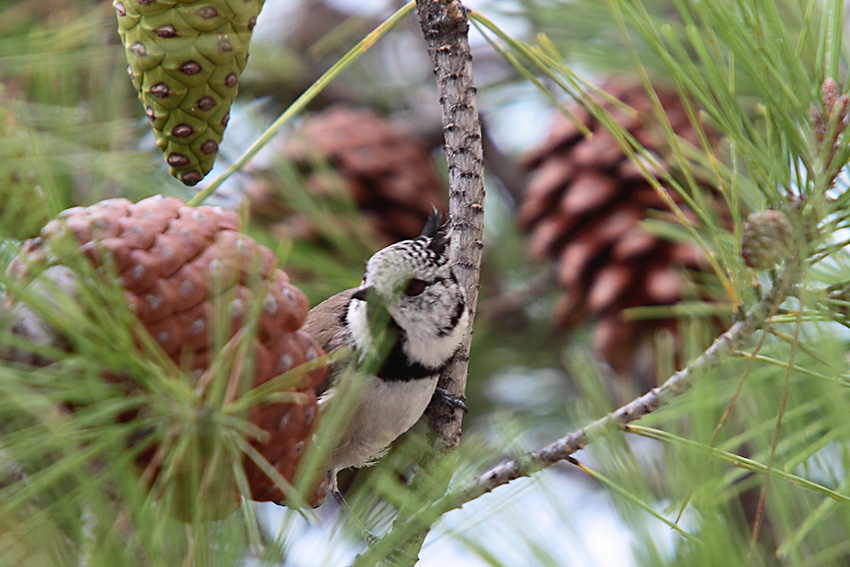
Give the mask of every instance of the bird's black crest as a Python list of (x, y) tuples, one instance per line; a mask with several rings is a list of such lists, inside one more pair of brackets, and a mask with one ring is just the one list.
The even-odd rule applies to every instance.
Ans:
[(449, 228), (449, 219), (447, 214), (446, 222), (442, 224), (442, 213), (432, 206), (432, 210), (420, 236), (432, 239), (427, 248), (438, 255), (443, 255), (451, 239), (447, 236)]

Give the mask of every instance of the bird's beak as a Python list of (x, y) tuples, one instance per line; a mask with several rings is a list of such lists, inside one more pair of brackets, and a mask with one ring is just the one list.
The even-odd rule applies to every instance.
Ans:
[(366, 286), (368, 287), (363, 287), (354, 292), (355, 293), (351, 296), (355, 299), (363, 301), (367, 301), (367, 294), (372, 290), (372, 286)]

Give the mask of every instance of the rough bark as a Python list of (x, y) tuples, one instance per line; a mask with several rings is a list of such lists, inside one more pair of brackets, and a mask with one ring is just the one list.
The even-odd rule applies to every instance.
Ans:
[[(424, 37), (434, 65), (442, 114), (442, 122), (449, 176), (449, 211), (451, 227), (450, 261), (465, 293), (470, 317), (470, 328), (453, 360), (442, 374), (438, 385), (457, 399), (464, 399), (473, 323), (476, 312), (483, 241), (484, 202), (482, 137), (472, 70), (472, 59), (467, 36), (468, 28), (467, 11), (458, 0), (417, 0), (416, 4)], [(410, 524), (415, 518), (401, 513), (390, 532), (355, 560), (354, 566), (380, 564), (398, 566), (412, 566), (417, 562), (421, 547), (436, 517)], [(432, 404), (427, 411), (428, 422), (436, 435), (435, 443), (440, 450), (449, 450), (460, 442), (463, 414), (458, 408), (448, 404)], [(429, 472), (451, 455), (432, 455), (420, 464), (423, 470), (414, 481), (413, 492), (419, 491), (430, 476)], [(439, 489), (431, 483), (429, 490), (444, 494), (450, 480), (446, 478)], [(397, 528), (404, 526), (403, 535)]]
[[(483, 160), (482, 139), (472, 69), (472, 58), (467, 38), (468, 24), (465, 8), (456, 0), (416, 0), (421, 27), (433, 62), (438, 86), (449, 176), (452, 237), (450, 255), (457, 276), (466, 293), (471, 325), (476, 312), (479, 275), (483, 244), (482, 239), (484, 214)], [(428, 424), (449, 447), (458, 445), (461, 434), (462, 412), (447, 405), (434, 405), (428, 410)], [(471, 330), (465, 338), (455, 358), (441, 377), (439, 385), (453, 395), (462, 398), (465, 391), (471, 336)]]

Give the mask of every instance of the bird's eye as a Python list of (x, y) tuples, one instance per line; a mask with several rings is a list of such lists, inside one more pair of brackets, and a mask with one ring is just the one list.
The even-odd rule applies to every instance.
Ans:
[(425, 289), (427, 285), (425, 281), (418, 279), (414, 278), (409, 281), (405, 289), (404, 293), (408, 296), (417, 296), (421, 294)]

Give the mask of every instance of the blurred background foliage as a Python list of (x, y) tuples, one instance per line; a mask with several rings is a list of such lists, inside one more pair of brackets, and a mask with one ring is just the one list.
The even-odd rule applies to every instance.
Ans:
[[(779, 254), (802, 264), (802, 274), (763, 338), (759, 334), (717, 369), (698, 377), (695, 388), (626, 434), (615, 434), (575, 455), (594, 475), (563, 464), (499, 490), (441, 518), (422, 551), (422, 565), (840, 565), (848, 562), (850, 432), (847, 425), (848, 192), (845, 168), (850, 152), (845, 131), (848, 57), (843, 6), (838, 0), (717, 0), (709, 3), (680, 0), (485, 0), (468, 3), (487, 169), (486, 248), (468, 386), (464, 442), (451, 472), (459, 485), (500, 460), (544, 445), (648, 390), (687, 364), (764, 292), (784, 266), (754, 271), (740, 258), (742, 225), (748, 214), (771, 207), (787, 215), (793, 232), (790, 242), (774, 241)], [(255, 29), (251, 54), (216, 167), (199, 188), (217, 179), (222, 185), (206, 202), (240, 210), (248, 234), (277, 252), (294, 283), (315, 303), (359, 282), (365, 259), (384, 244), (417, 235), (432, 202), (446, 208), (446, 177), (439, 106), (430, 63), (415, 16), (409, 16), (349, 65), (242, 170), (223, 179), (216, 178), (305, 90), (399, 5), (390, 2), (268, 1)], [(0, 565), (343, 565), (365, 547), (364, 529), (381, 536), (399, 509), (439, 497), (427, 491), (412, 495), (406, 483), (426, 446), (422, 429), (415, 430), (377, 466), (343, 478), (351, 513), (328, 503), (313, 517), (269, 504), (245, 506), (226, 520), (181, 522), (162, 513), (139, 493), (121, 428), (111, 428), (122, 402), (98, 387), (101, 370), (129, 355), (137, 372), (150, 370), (141, 352), (124, 352), (107, 316), (78, 327), (87, 347), (46, 367), (0, 366), (0, 426), (12, 429), (0, 441)], [(196, 192), (170, 177), (129, 79), (111, 3), (87, 0), (26, 0), (0, 3), (0, 221), (5, 267), (24, 239), (35, 237), (45, 222), (67, 207), (118, 195), (135, 200), (162, 192), (187, 199)], [(53, 423), (56, 400), (67, 400), (71, 370), (91, 399), (113, 404)], [(95, 454), (109, 463), (94, 476), (84, 465)], [(34, 464), (37, 472), (18, 470), (10, 451)], [(828, 77), (838, 84), (831, 100), (821, 88)]]

